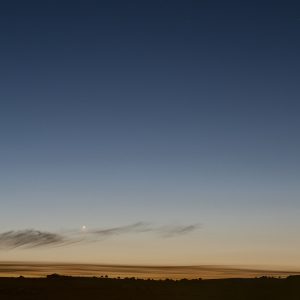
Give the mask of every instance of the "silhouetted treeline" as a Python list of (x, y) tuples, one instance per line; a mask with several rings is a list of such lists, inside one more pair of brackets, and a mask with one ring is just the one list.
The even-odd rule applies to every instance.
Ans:
[(300, 299), (300, 276), (291, 276), (285, 279), (265, 277), (250, 279), (231, 279), (203, 280), (199, 279), (191, 280), (184, 279), (180, 280), (173, 280), (169, 279), (163, 280), (145, 280), (133, 278), (127, 278), (123, 279), (113, 278), (103, 275), (91, 278), (81, 277), (61, 276), (57, 274), (47, 275), (47, 278), (0, 278), (0, 299), (7, 300), (31, 300), (38, 299), (65, 300), (70, 299), (74, 300), (78, 299), (91, 300), (98, 299), (115, 300), (119, 299), (127, 300), (132, 299), (179, 300), (199, 299), (197, 300), (215, 299), (245, 300), (252, 299), (270, 299), (274, 300), (279, 299)]

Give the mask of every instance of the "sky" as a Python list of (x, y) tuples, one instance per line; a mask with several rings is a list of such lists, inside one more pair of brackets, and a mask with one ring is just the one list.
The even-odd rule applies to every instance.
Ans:
[(300, 146), (299, 133), (300, 91), (299, 87), (300, 71), (300, 1), (219, 1), (196, 0), (134, 1), (0, 1), (0, 261), (33, 261), (78, 262), (143, 265), (249, 265), (300, 266), (299, 213)]

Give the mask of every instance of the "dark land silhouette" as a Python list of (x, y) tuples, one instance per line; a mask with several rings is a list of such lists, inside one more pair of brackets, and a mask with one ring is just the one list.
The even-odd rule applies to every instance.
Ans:
[(279, 299), (300, 299), (300, 276), (290, 276), (284, 279), (269, 277), (264, 277), (249, 279), (213, 279), (207, 280), (197, 279), (189, 280), (185, 279), (179, 280), (147, 280), (131, 278), (108, 278), (107, 276), (97, 277), (81, 277), (61, 276), (53, 273), (45, 278), (26, 278), (22, 277), (14, 278), (0, 278), (0, 299), (7, 300), (30, 300), (39, 299), (48, 300), (86, 299), (84, 300), (101, 299), (125, 300), (134, 299), (161, 299), (166, 300), (170, 299), (174, 300), (179, 299), (185, 300), (194, 299), (225, 299), (231, 300), (270, 299), (274, 300)]

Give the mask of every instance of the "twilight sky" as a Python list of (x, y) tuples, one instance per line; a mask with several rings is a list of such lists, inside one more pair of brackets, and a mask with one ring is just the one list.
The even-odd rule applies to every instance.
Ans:
[[(0, 230), (0, 260), (66, 261), (133, 264), (224, 264), (300, 266), (300, 200), (300, 142), (299, 137), (300, 113), (300, 5), (299, 1), (210, 1), (206, 0), (96, 1), (53, 1), (2, 1), (0, 5)], [(33, 233), (29, 229), (74, 239), (87, 234), (83, 242), (39, 247), (6, 247), (8, 230), (11, 238)], [(114, 233), (94, 240), (94, 235), (107, 230)]]

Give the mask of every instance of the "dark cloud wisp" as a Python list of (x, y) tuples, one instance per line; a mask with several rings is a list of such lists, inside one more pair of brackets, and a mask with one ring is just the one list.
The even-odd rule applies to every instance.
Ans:
[(157, 229), (159, 230), (157, 230), (161, 235), (163, 237), (173, 237), (187, 234), (200, 228), (200, 225), (198, 224), (192, 224), (194, 225), (182, 226), (164, 226)]
[(116, 227), (98, 230), (94, 230), (88, 231), (88, 233), (98, 237), (108, 237), (116, 235), (132, 233), (139, 233), (152, 232), (159, 235), (159, 236), (167, 238), (168, 237), (173, 237), (181, 235), (187, 234), (200, 228), (200, 224), (184, 225), (176, 225), (160, 226), (158, 227), (150, 225), (152, 224), (142, 222), (138, 222), (133, 224), (119, 227)]
[(67, 244), (71, 242), (67, 237), (60, 234), (40, 231), (36, 230), (20, 230), (18, 231), (8, 231), (0, 234), (0, 248), (10, 249), (19, 248), (32, 248), (46, 246), (59, 246)]
[(135, 233), (151, 231), (150, 225), (146, 223), (142, 222), (138, 222), (133, 224), (117, 227), (115, 227), (104, 229), (99, 229), (88, 231), (91, 234), (98, 236), (108, 237), (110, 236), (124, 234), (131, 233)]
[(142, 233), (154, 233), (164, 238), (168, 238), (187, 234), (198, 229), (200, 225), (196, 224), (185, 226), (173, 225), (156, 227), (144, 222), (140, 222), (123, 226), (100, 229), (95, 229), (80, 231), (67, 231), (62, 233), (48, 232), (30, 229), (26, 230), (8, 231), (0, 234), (0, 249), (5, 249), (26, 248), (24, 249), (43, 247), (54, 247), (70, 245), (71, 244), (95, 242), (118, 235)]

